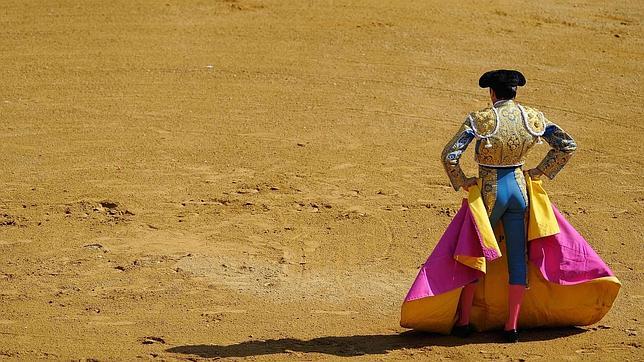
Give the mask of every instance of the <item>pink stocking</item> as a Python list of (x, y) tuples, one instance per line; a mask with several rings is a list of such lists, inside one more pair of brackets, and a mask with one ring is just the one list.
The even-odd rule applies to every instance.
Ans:
[(521, 304), (524, 296), (525, 290), (525, 285), (509, 285), (508, 312), (508, 317), (507, 321), (505, 325), (505, 330), (510, 330), (517, 329), (518, 321), (520, 310)]
[(461, 293), (459, 304), (459, 317), (456, 323), (457, 326), (463, 326), (469, 324), (471, 310), (473, 302), (474, 295), (477, 285), (476, 283), (471, 283), (464, 287)]

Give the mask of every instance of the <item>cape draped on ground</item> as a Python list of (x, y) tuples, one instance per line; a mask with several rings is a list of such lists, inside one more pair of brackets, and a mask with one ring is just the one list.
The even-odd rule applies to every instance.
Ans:
[[(479, 278), (470, 320), (478, 331), (503, 328), (507, 314), (508, 276), (503, 229), (499, 223), (493, 232), (481, 196), (480, 187), (474, 186), (469, 189), (468, 196), (425, 263), (421, 268), (403, 303), (401, 311), (401, 326), (418, 330), (448, 334), (456, 321), (457, 306), (463, 286)], [(572, 227), (550, 202), (539, 180), (532, 180), (526, 176), (529, 198), (528, 237), (528, 286), (522, 306), (519, 321), (519, 328), (550, 326), (578, 326), (596, 323), (609, 311), (622, 284), (583, 237)]]

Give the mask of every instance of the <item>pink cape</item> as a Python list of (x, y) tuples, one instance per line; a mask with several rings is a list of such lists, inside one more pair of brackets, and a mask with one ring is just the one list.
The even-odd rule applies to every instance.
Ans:
[[(507, 294), (507, 266), (505, 258), (497, 250), (505, 252), (503, 242), (500, 250), (486, 247), (475, 218), (466, 199), (431, 254), (420, 270), (403, 303), (401, 325), (410, 328), (448, 334), (456, 317), (456, 308), (462, 287), (479, 279), (471, 321), (478, 330), (500, 328), (504, 322)], [(610, 269), (585, 240), (567, 221), (555, 207), (551, 207), (560, 230), (556, 234), (529, 241), (529, 287), (520, 317), (520, 327), (582, 325), (596, 323), (610, 308), (621, 285)], [(457, 256), (484, 260), (488, 265), (487, 269), (479, 270), (462, 262)], [(497, 240), (503, 240), (502, 231), (497, 233)]]

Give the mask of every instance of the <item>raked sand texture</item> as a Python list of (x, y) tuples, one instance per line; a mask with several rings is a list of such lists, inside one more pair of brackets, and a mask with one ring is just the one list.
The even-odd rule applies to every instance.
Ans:
[[(642, 78), (644, 1), (244, 1), (40, 1), (4, 0), (0, 2), (0, 151), (0, 357), (16, 360), (106, 360), (227, 358), (257, 360), (477, 360), (636, 360), (642, 358), (643, 284), (644, 139)], [(400, 305), (418, 270), (456, 211), (464, 194), (450, 189), (438, 156), (468, 112), (489, 105), (487, 93), (476, 85), (480, 74), (493, 68), (519, 68), (529, 80), (517, 100), (540, 110), (576, 137), (580, 148), (566, 169), (545, 187), (556, 205), (615, 272), (624, 285), (611, 312), (597, 325), (580, 328), (524, 331), (522, 344), (502, 345), (495, 333), (482, 333), (468, 340), (406, 332), (398, 326)], [(548, 150), (544, 144), (532, 152), (531, 166)], [(463, 157), (466, 171), (475, 174), (471, 151)]]

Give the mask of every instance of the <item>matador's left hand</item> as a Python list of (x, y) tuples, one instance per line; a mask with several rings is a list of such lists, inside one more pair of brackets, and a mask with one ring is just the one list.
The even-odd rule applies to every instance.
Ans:
[(531, 179), (540, 179), (540, 177), (544, 174), (538, 168), (534, 168), (527, 171), (527, 172)]

